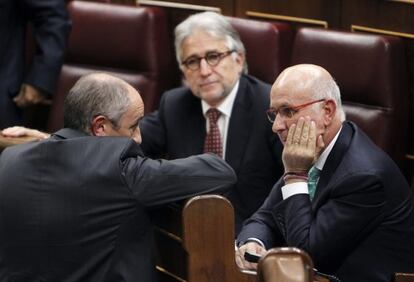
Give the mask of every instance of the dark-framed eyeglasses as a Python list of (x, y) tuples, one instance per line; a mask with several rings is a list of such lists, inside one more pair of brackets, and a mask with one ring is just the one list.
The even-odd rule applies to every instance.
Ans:
[(207, 63), (211, 66), (215, 66), (219, 64), (222, 59), (234, 52), (236, 52), (236, 50), (230, 50), (223, 52), (219, 52), (215, 51), (207, 52), (204, 57), (195, 56), (191, 56), (183, 61), (182, 64), (183, 65), (189, 69), (193, 71), (197, 71), (200, 67), (200, 63), (202, 59), (205, 59)]
[(326, 101), (326, 99), (318, 99), (320, 100), (315, 100), (310, 102), (299, 105), (293, 106), (281, 106), (280, 108), (276, 109), (271, 108), (266, 111), (267, 116), (269, 121), (272, 123), (275, 121), (277, 115), (284, 118), (291, 118), (298, 112), (302, 109), (310, 105), (317, 103)]

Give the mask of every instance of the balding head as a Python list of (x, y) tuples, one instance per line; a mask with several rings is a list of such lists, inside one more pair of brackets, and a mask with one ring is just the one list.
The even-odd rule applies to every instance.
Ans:
[(112, 123), (115, 128), (119, 128), (122, 117), (133, 107), (143, 111), (143, 102), (138, 92), (130, 85), (121, 79), (105, 73), (92, 73), (81, 77), (75, 84), (69, 92), (65, 100), (64, 109), (64, 126), (70, 128), (82, 131), (88, 134), (93, 134), (92, 123), (97, 116), (103, 116)]
[(338, 114), (341, 121), (345, 120), (345, 115), (343, 111), (339, 88), (329, 72), (320, 66), (309, 64), (300, 64), (288, 68), (283, 71), (276, 80), (273, 87), (279, 87), (290, 88), (290, 95), (293, 95), (306, 93), (310, 99), (314, 100), (323, 99), (332, 99), (336, 102)]
[(302, 116), (310, 116), (317, 124), (320, 134), (323, 134), (325, 141), (329, 142), (333, 132), (337, 132), (339, 129), (343, 120), (345, 120), (345, 115), (343, 111), (342, 106), (339, 89), (331, 75), (323, 68), (317, 65), (305, 64), (290, 67), (284, 70), (278, 77), (272, 87), (271, 94), (271, 108), (278, 110), (284, 107), (293, 108), (305, 104), (310, 104), (304, 107), (300, 107), (291, 118), (279, 117), (274, 122), (273, 130), (278, 133), (283, 142), (286, 137), (289, 126), (294, 123)]

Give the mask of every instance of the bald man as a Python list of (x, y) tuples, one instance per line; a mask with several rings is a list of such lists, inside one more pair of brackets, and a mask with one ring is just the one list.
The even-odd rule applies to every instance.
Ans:
[(144, 112), (144, 105), (138, 92), (126, 82), (106, 74), (98, 73), (82, 77), (70, 91), (65, 101), (64, 112), (64, 129), (41, 141), (7, 148), (0, 156), (0, 281), (40, 281), (44, 282), (69, 281), (107, 282), (118, 281), (156, 281), (152, 240), (152, 225), (147, 212), (150, 208), (204, 193), (216, 193), (225, 191), (236, 182), (234, 171), (221, 159), (210, 153), (173, 161), (155, 160), (144, 157), (138, 145), (141, 141), (139, 124)]
[(236, 252), (236, 261), (241, 268), (255, 269), (257, 265), (244, 260), (245, 251), (262, 255), (266, 249), (279, 246), (294, 246), (305, 250), (310, 254), (317, 269), (324, 272), (338, 276), (342, 281), (391, 281), (395, 272), (414, 272), (414, 207), (408, 184), (393, 161), (373, 143), (354, 123), (345, 121), (345, 115), (342, 107), (339, 88), (329, 73), (324, 69), (315, 65), (297, 65), (283, 71), (272, 86), (270, 108), (267, 113), (269, 119), (273, 124), (272, 128), (284, 145), (282, 157), (286, 173), (275, 185), (262, 207), (247, 221), (238, 237), (239, 248)]

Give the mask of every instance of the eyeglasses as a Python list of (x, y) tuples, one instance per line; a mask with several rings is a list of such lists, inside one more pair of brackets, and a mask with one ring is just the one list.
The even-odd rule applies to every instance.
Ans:
[(275, 121), (277, 115), (279, 115), (282, 117), (287, 118), (291, 118), (298, 112), (302, 109), (310, 105), (321, 102), (325, 101), (327, 99), (321, 99), (313, 101), (307, 103), (295, 106), (287, 107), (289, 106), (283, 106), (278, 109), (277, 110), (272, 108), (267, 110), (266, 113), (269, 121), (272, 123)]
[(200, 67), (200, 63), (202, 59), (205, 59), (207, 63), (211, 66), (215, 66), (219, 64), (221, 60), (232, 53), (236, 51), (237, 50), (228, 50), (230, 51), (220, 52), (215, 51), (207, 52), (204, 57), (194, 56), (192, 56), (188, 58), (181, 63), (189, 69), (195, 71), (199, 69)]

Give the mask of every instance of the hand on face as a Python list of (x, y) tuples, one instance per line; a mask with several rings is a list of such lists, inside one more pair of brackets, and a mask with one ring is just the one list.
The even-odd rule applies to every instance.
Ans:
[(306, 118), (300, 117), (297, 124), (292, 124), (289, 129), (287, 138), (284, 147), (282, 156), (285, 172), (307, 172), (319, 156), (325, 146), (322, 135), (316, 136), (316, 126), (314, 121), (308, 116)]

